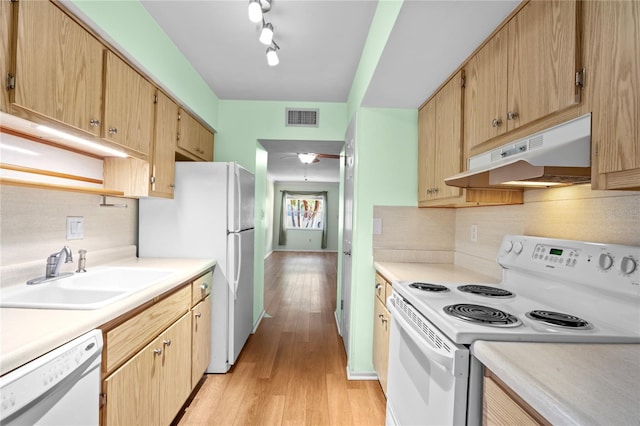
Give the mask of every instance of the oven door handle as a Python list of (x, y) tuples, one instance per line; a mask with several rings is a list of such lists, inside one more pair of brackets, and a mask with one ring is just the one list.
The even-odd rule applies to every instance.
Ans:
[(454, 375), (453, 368), (454, 354), (449, 354), (434, 347), (431, 342), (414, 329), (412, 325), (406, 320), (403, 313), (397, 309), (392, 298), (390, 298), (387, 307), (391, 313), (392, 321), (397, 321), (398, 325), (409, 335), (416, 344), (417, 348), (421, 350), (425, 356), (444, 367), (451, 375)]

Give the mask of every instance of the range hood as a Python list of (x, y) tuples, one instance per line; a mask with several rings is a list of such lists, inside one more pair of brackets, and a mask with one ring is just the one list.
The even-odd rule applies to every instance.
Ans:
[(577, 118), (470, 158), (468, 162), (468, 171), (444, 179), (447, 185), (465, 188), (507, 188), (546, 187), (590, 182), (591, 113)]

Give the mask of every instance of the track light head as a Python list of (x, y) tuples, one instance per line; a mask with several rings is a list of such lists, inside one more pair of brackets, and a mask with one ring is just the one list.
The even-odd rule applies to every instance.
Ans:
[(259, 41), (263, 44), (266, 45), (270, 45), (272, 44), (274, 32), (273, 27), (271, 23), (263, 23), (263, 25), (261, 33), (259, 37)]
[(262, 19), (262, 8), (259, 0), (249, 0), (248, 11), (248, 16), (250, 21), (256, 23), (260, 22)]
[(271, 47), (268, 47), (266, 52), (267, 60), (269, 66), (274, 66), (278, 65), (279, 61), (276, 50), (275, 48), (270, 46)]

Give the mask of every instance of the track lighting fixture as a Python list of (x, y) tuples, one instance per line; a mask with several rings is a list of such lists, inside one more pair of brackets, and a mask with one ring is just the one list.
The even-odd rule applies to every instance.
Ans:
[(272, 0), (249, 0), (248, 11), (249, 21), (257, 23), (262, 22), (262, 26), (259, 38), (259, 41), (263, 44), (269, 46), (266, 51), (267, 60), (268, 66), (276, 66), (280, 62), (276, 51), (280, 48), (273, 39), (274, 34), (274, 30), (273, 26), (270, 22), (266, 22), (264, 18), (264, 14), (270, 11)]

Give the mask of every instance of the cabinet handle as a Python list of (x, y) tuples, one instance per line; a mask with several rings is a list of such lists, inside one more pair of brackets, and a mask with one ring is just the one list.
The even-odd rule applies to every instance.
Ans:
[(500, 127), (502, 123), (502, 121), (499, 117), (498, 119), (493, 119), (491, 123), (493, 128), (497, 127)]
[(520, 115), (516, 112), (510, 111), (507, 114), (507, 119), (509, 120), (513, 120), (518, 118), (519, 116)]
[(203, 315), (199, 312), (197, 312), (195, 315), (196, 318), (199, 318)]
[(427, 189), (426, 192), (427, 194), (431, 194), (432, 193), (432, 189)]
[(112, 127), (108, 129), (108, 133), (111, 135), (114, 135), (118, 133), (118, 132), (117, 128), (112, 128)]
[(90, 122), (89, 121), (91, 127), (95, 127), (99, 126), (100, 122), (100, 120), (95, 119), (91, 119)]
[(200, 286), (201, 290), (206, 291), (208, 288), (208, 283), (204, 283)]
[(439, 188), (433, 188), (433, 192), (436, 193), (440, 192), (439, 191)]
[(172, 342), (171, 341), (170, 339), (166, 339), (168, 340), (163, 340), (163, 346), (170, 346)]
[(162, 349), (160, 348), (156, 348), (158, 349), (154, 349), (153, 352), (155, 355), (159, 355), (158, 356), (162, 354)]
[(380, 289), (382, 286), (382, 284), (378, 283), (377, 283), (375, 287), (376, 289)]

